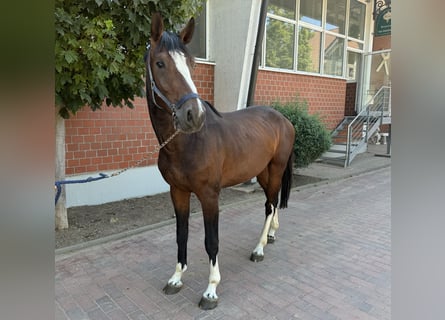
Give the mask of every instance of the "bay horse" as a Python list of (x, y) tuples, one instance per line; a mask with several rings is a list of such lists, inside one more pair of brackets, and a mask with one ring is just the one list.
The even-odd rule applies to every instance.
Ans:
[(278, 219), (278, 196), (281, 188), (279, 209), (287, 207), (291, 187), (295, 131), (293, 125), (280, 113), (269, 107), (256, 106), (233, 112), (220, 113), (211, 105), (200, 98), (191, 76), (194, 62), (186, 47), (192, 38), (195, 20), (191, 19), (178, 35), (165, 30), (162, 18), (159, 13), (154, 13), (152, 18), (150, 43), (145, 57), (147, 101), (153, 128), (159, 142), (163, 148), (159, 151), (158, 166), (163, 177), (170, 186), (170, 193), (176, 217), (177, 263), (174, 272), (163, 290), (167, 295), (177, 293), (183, 285), (182, 276), (187, 268), (187, 247), (191, 192), (195, 194), (201, 203), (205, 230), (205, 248), (209, 258), (210, 272), (208, 285), (198, 305), (203, 309), (212, 309), (217, 306), (218, 298), (216, 289), (221, 279), (218, 262), (218, 229), (219, 209), (218, 200), (221, 189), (245, 182), (256, 176), (266, 195), (265, 212), (266, 217), (259, 241), (249, 258), (253, 261), (263, 261), (265, 244), (275, 241), (275, 233), (279, 226)]

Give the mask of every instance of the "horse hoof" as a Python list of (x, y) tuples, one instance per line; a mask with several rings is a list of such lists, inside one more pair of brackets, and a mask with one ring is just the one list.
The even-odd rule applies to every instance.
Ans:
[(275, 236), (269, 236), (268, 234), (267, 239), (267, 243), (270, 244), (274, 243), (275, 241)]
[(202, 297), (199, 303), (199, 307), (204, 310), (210, 310), (216, 308), (218, 301), (217, 299), (210, 299), (203, 297)]
[(264, 255), (259, 255), (255, 253), (252, 253), (250, 257), (250, 260), (254, 262), (258, 262), (263, 261), (264, 257)]
[(178, 293), (181, 290), (182, 286), (174, 286), (167, 283), (167, 284), (163, 289), (163, 291), (166, 295), (170, 295)]

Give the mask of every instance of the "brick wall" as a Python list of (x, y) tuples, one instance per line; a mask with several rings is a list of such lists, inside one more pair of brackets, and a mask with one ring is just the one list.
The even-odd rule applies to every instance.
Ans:
[(374, 37), (373, 40), (373, 51), (377, 51), (387, 49), (391, 49), (391, 35), (385, 35), (387, 36)]
[[(145, 100), (139, 98), (134, 101), (135, 109), (109, 107), (105, 106), (100, 110), (94, 112), (86, 108), (80, 111), (73, 117), (65, 121), (66, 133), (66, 175), (119, 169), (134, 164), (155, 147), (156, 138), (152, 130)], [(146, 164), (153, 164), (156, 158), (152, 156)]]
[(201, 63), (197, 63), (193, 73), (193, 79), (201, 98), (210, 102), (213, 104), (214, 102), (214, 65), (210, 64)]
[(342, 79), (338, 79), (316, 76), (311, 76), (298, 74), (275, 72), (277, 71), (260, 70), (258, 74), (255, 98), (255, 104), (269, 104), (276, 101), (287, 102), (294, 100), (297, 95), (301, 98), (306, 99), (309, 105), (309, 113), (319, 113), (328, 130), (334, 129), (343, 118), (345, 110), (346, 81)]
[[(94, 173), (109, 170), (117, 170), (131, 166), (144, 157), (158, 145), (157, 139), (153, 132), (145, 98), (136, 98), (134, 102), (135, 109), (102, 106), (102, 110), (92, 111), (88, 108), (84, 108), (65, 122), (66, 132), (66, 175), (72, 175), (92, 172)], [(195, 83), (202, 98), (213, 103), (213, 87), (214, 79), (213, 72), (214, 66), (209, 64), (197, 63), (193, 76)], [(157, 154), (153, 154), (141, 165), (154, 165), (157, 160)]]

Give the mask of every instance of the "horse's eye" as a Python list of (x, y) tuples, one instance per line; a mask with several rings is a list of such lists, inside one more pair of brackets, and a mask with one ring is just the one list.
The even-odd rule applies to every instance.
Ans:
[(157, 67), (160, 68), (164, 68), (165, 66), (165, 65), (163, 61), (160, 61), (156, 62)]

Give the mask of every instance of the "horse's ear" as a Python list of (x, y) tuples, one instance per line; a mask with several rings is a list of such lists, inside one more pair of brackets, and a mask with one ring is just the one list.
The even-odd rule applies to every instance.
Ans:
[(164, 30), (164, 26), (162, 18), (159, 12), (155, 12), (152, 16), (151, 23), (151, 38), (152, 44), (153, 44), (159, 41)]
[(194, 31), (195, 25), (195, 21), (193, 17), (192, 17), (184, 28), (180, 33), (180, 37), (184, 44), (188, 44), (192, 39)]

